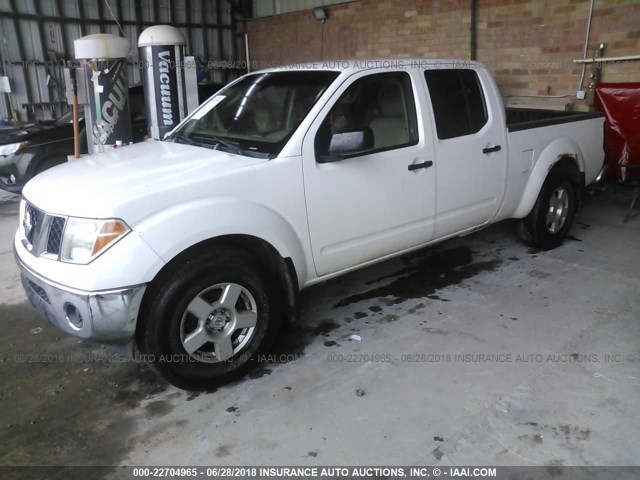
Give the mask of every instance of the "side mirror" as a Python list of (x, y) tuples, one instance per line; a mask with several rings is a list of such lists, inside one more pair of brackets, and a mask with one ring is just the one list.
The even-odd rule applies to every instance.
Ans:
[(369, 128), (364, 129), (332, 134), (328, 152), (329, 156), (341, 156), (359, 154), (367, 151), (373, 149), (374, 144), (373, 131)]

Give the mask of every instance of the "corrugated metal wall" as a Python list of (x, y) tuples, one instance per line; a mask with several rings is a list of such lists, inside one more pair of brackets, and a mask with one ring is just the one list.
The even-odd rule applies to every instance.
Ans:
[[(170, 24), (180, 29), (186, 36), (188, 43), (186, 51), (195, 55), (211, 68), (206, 70), (206, 80), (225, 83), (242, 73), (240, 69), (231, 68), (219, 61), (237, 61), (242, 55), (242, 41), (237, 36), (238, 7), (226, 0), (0, 0), (0, 45), (1, 75), (9, 76), (12, 88), (11, 101), (14, 109), (18, 111), (21, 120), (32, 120), (50, 118), (60, 113), (65, 104), (63, 73), (63, 62), (74, 58), (73, 41), (82, 36), (97, 33), (107, 33), (126, 36), (133, 44), (133, 56), (129, 71), (130, 84), (141, 83), (141, 70), (134, 66), (139, 56), (136, 39), (144, 28), (156, 24)], [(0, 99), (0, 117), (5, 118), (10, 115), (6, 99)]]
[(304, 10), (311, 9), (315, 7), (343, 3), (347, 3), (358, 0), (253, 0), (253, 16), (257, 18)]

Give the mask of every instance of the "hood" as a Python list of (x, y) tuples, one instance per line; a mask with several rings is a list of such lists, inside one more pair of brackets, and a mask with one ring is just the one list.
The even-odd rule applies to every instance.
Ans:
[(23, 190), (23, 195), (27, 200), (48, 213), (89, 218), (121, 218), (133, 225), (139, 220), (154, 212), (178, 203), (212, 195), (216, 179), (268, 160), (241, 156), (197, 146), (159, 141), (146, 141), (66, 163), (45, 171), (27, 183)]
[(43, 133), (60, 127), (51, 122), (46, 123), (36, 124), (22, 128), (13, 128), (0, 130), (0, 145), (4, 145), (14, 143), (25, 141), (37, 136)]

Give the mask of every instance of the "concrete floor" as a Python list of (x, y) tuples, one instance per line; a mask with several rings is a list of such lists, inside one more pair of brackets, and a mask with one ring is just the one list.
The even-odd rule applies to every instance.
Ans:
[(208, 394), (184, 392), (167, 385), (143, 365), (119, 360), (105, 349), (58, 333), (39, 319), (24, 297), (11, 250), (11, 238), (17, 225), (18, 197), (0, 194), (0, 465), (117, 465), (121, 464), (346, 465), (636, 465), (640, 463), (640, 218), (621, 224), (629, 193), (612, 190), (589, 199), (565, 244), (552, 252), (537, 252), (519, 244), (508, 223), (343, 277), (303, 292), (301, 321), (283, 332), (274, 359), (243, 380)]

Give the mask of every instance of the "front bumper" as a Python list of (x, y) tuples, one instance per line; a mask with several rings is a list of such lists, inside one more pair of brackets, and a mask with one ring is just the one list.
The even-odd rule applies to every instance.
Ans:
[(28, 268), (14, 251), (15, 257), (21, 272), (22, 284), (31, 303), (46, 319), (50, 323), (66, 333), (82, 338), (119, 346), (119, 350), (129, 351), (133, 343), (138, 315), (143, 296), (146, 288), (146, 284), (138, 285), (120, 289), (91, 292), (68, 288), (51, 281), (39, 275)]

